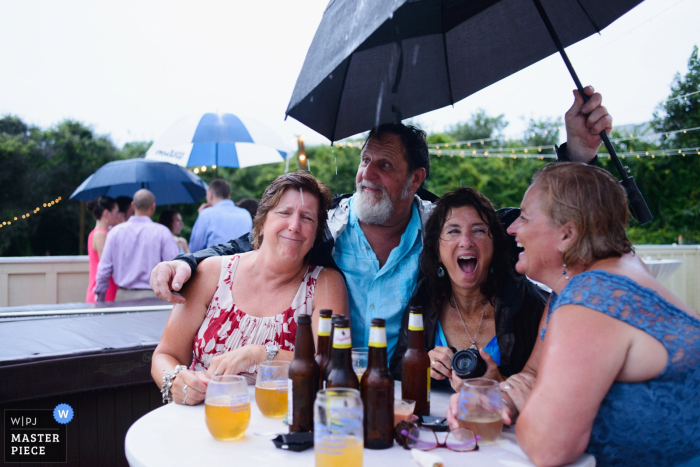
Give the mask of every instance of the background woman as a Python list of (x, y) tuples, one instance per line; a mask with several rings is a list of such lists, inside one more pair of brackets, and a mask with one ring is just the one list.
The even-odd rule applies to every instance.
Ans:
[[(501, 381), (503, 377), (519, 372), (526, 363), (536, 341), (538, 327), (547, 297), (546, 293), (523, 276), (516, 274), (509, 262), (514, 244), (508, 237), (491, 202), (474, 188), (462, 187), (446, 194), (438, 200), (425, 228), (421, 266), (424, 277), (419, 284), (410, 304), (423, 306), (426, 343), (431, 359), (431, 377), (438, 380), (448, 379), (456, 391), (463, 380), (451, 371), (452, 348), (459, 350), (477, 346), (489, 369), (484, 377)], [(397, 351), (392, 359), (392, 368), (397, 368), (406, 347), (407, 337), (404, 324)]]
[[(516, 267), (518, 271), (551, 287), (553, 292), (536, 383), (523, 408), (515, 428), (519, 444), (537, 465), (561, 465), (573, 461), (586, 450), (596, 456), (597, 465), (677, 465), (699, 455), (700, 449), (700, 399), (696, 396), (700, 382), (700, 318), (654, 278), (633, 251), (624, 231), (629, 217), (625, 191), (615, 179), (603, 169), (572, 163), (547, 166), (535, 174), (532, 185), (523, 199), (520, 217), (508, 230), (524, 248)], [(457, 400), (453, 400), (447, 416), (453, 426)]]
[[(96, 277), (98, 265), (102, 254), (109, 228), (118, 223), (118, 205), (114, 199), (100, 196), (86, 203), (87, 210), (92, 213), (96, 221), (95, 228), (90, 232), (87, 242), (87, 246), (89, 261), (89, 282), (86, 294), (86, 303), (92, 303), (96, 301), (96, 296), (93, 290), (96, 284)], [(117, 291), (117, 287), (110, 276), (109, 284), (104, 301), (110, 302), (114, 300)]]
[(335, 313), (346, 314), (348, 306), (345, 284), (341, 274), (337, 271), (309, 264), (308, 254), (314, 244), (321, 241), (325, 229), (331, 194), (327, 187), (308, 174), (297, 172), (280, 176), (266, 189), (253, 224), (253, 251), (228, 257), (210, 257), (199, 264), (198, 272), (183, 291), (187, 303), (174, 306), (159, 345), (153, 355), (152, 376), (160, 386), (165, 371), (172, 372), (177, 365), (188, 365), (192, 371), (181, 371), (175, 378), (170, 390), (175, 402), (193, 405), (204, 401), (207, 380), (216, 373), (252, 375), (263, 360), (292, 360), (296, 330), (296, 316), (301, 313), (312, 314), (312, 326), (315, 336), (318, 322), (318, 310), (329, 307)]
[(179, 254), (190, 253), (187, 242), (184, 238), (176, 236), (181, 233), (184, 223), (181, 214), (175, 209), (169, 209), (161, 212), (158, 222), (166, 227), (171, 231), (179, 249)]

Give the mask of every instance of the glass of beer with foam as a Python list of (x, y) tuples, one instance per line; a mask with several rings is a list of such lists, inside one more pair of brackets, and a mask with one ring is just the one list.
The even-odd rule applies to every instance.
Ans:
[(318, 391), (314, 405), (314, 439), (315, 467), (362, 467), (364, 438), (363, 431), (363, 405), (360, 392), (354, 389), (346, 388), (334, 388)]
[(502, 404), (499, 384), (496, 381), (482, 378), (464, 380), (460, 390), (457, 420), (460, 427), (471, 429), (478, 437), (480, 444), (491, 444), (497, 440), (503, 427), (502, 412)]
[(229, 441), (238, 439), (242, 437), (249, 425), (251, 412), (246, 379), (242, 376), (225, 375), (212, 377), (208, 383), (205, 400), (205, 419), (207, 427), (214, 438), (221, 441)]
[(255, 398), (256, 404), (263, 415), (267, 417), (276, 418), (282, 418), (287, 414), (288, 408), (288, 371), (290, 362), (286, 361), (265, 361), (260, 364), (256, 377)]

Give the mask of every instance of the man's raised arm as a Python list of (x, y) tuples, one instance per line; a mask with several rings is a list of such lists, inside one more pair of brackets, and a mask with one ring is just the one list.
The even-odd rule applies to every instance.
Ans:
[(161, 262), (152, 270), (150, 278), (150, 286), (160, 299), (172, 303), (185, 303), (185, 299), (178, 293), (184, 285), (197, 270), (197, 265), (207, 257), (216, 256), (226, 256), (244, 252), (251, 250), (248, 232), (237, 239), (193, 253), (177, 255), (172, 261)]
[(597, 153), (602, 141), (599, 135), (604, 129), (608, 135), (612, 129), (612, 117), (602, 103), (602, 95), (596, 92), (592, 86), (588, 86), (583, 90), (590, 99), (585, 104), (583, 98), (578, 91), (574, 90), (574, 102), (571, 108), (565, 113), (565, 122), (567, 137), (567, 142), (556, 149), (558, 162), (584, 162), (588, 164), (595, 165), (597, 161)]

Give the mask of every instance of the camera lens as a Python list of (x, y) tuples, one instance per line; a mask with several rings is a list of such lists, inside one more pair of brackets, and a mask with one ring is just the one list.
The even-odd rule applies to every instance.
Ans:
[(459, 377), (463, 379), (480, 377), (485, 374), (487, 367), (486, 362), (481, 357), (478, 351), (474, 349), (464, 349), (455, 353), (452, 360), (452, 369)]

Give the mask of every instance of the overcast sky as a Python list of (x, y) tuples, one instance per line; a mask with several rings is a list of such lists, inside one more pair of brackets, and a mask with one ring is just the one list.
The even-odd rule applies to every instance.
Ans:
[[(295, 134), (303, 134), (308, 143), (327, 143), (326, 139), (291, 118), (283, 121), (287, 104), (327, 0), (269, 1), (162, 1), (0, 0), (0, 114), (16, 114), (26, 122), (46, 128), (68, 117), (92, 126), (99, 134), (110, 134), (116, 143), (156, 139), (184, 115), (211, 112), (229, 112), (260, 120), (291, 140)], [(602, 94), (616, 124), (640, 123), (650, 120), (655, 106), (668, 95), (670, 82), (677, 71), (685, 73), (693, 45), (700, 44), (700, 0), (647, 0), (599, 34), (566, 49), (583, 84), (593, 84)], [(415, 119), (432, 132), (464, 120), (479, 107), (493, 115), (503, 113), (511, 123), (507, 132), (512, 137), (520, 137), (528, 118), (561, 116), (571, 104), (573, 84), (559, 56), (554, 55), (467, 98), (452, 107), (431, 112)]]

